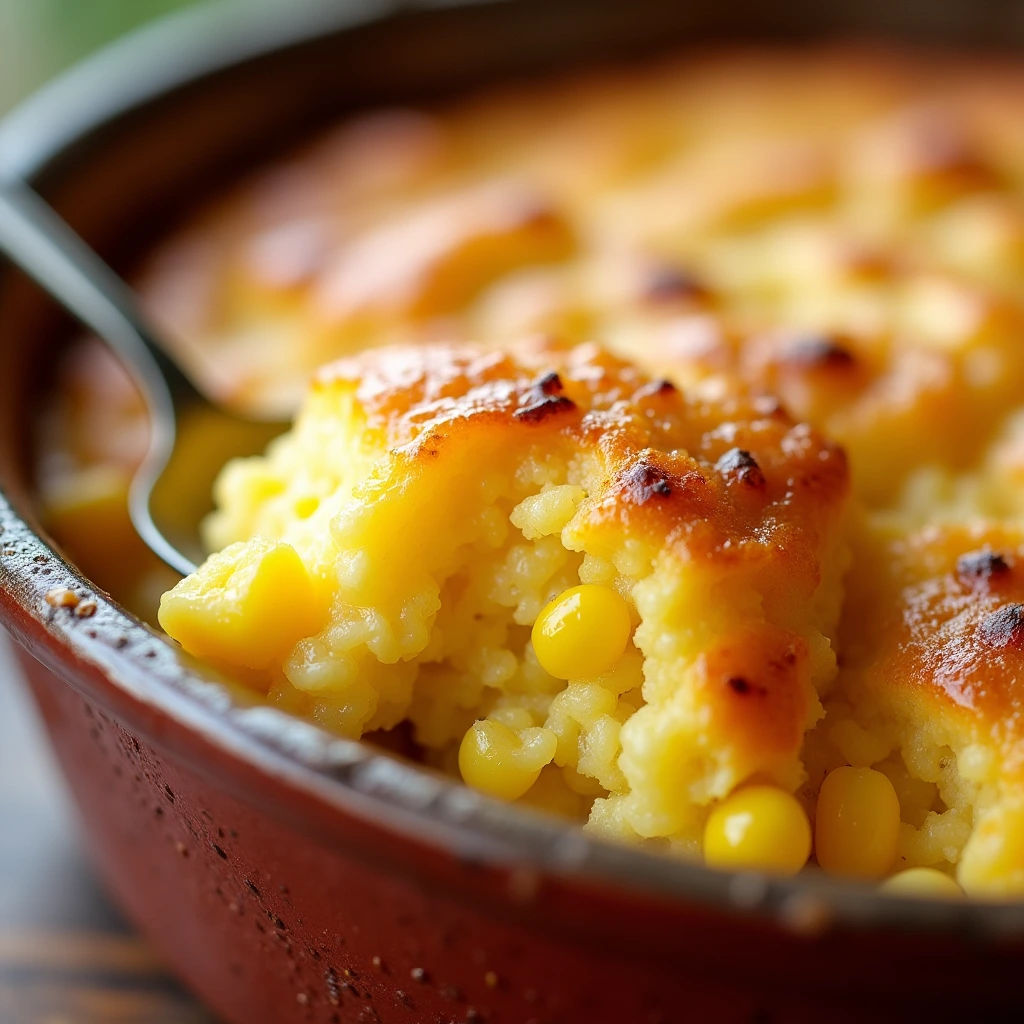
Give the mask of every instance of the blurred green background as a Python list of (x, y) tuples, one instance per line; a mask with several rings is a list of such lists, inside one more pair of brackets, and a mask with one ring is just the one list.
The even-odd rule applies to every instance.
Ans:
[(102, 44), (154, 18), (178, 9), (194, 5), (203, 0), (0, 0), (0, 113), (63, 68)]

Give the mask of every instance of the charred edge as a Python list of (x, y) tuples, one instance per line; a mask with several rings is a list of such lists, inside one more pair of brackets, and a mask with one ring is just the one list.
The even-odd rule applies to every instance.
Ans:
[(660, 396), (665, 396), (675, 394), (678, 390), (674, 384), (667, 379), (662, 378), (648, 382), (636, 390), (634, 398), (638, 400), (649, 397)]
[(642, 295), (645, 300), (656, 303), (683, 300), (707, 300), (710, 296), (710, 291), (696, 276), (681, 268), (666, 264), (653, 267), (646, 275), (642, 288)]
[(756, 460), (749, 451), (738, 448), (732, 448), (721, 456), (715, 465), (716, 470), (723, 476), (736, 478), (742, 483), (751, 487), (765, 487), (765, 477)]
[(957, 560), (956, 569), (958, 576), (962, 579), (970, 582), (985, 581), (1004, 576), (1010, 572), (1010, 563), (1001, 553), (986, 549), (964, 554)]
[(1014, 603), (1007, 605), (985, 616), (981, 623), (979, 632), (982, 640), (991, 647), (1001, 648), (1013, 643), (1020, 643), (1024, 636), (1024, 605)]
[(564, 385), (559, 375), (556, 371), (550, 371), (540, 378), (534, 386), (535, 390), (539, 391), (540, 395), (549, 396), (563, 393), (564, 389)]
[(642, 505), (655, 496), (667, 497), (672, 494), (672, 484), (670, 478), (662, 471), (656, 467), (645, 463), (641, 463), (627, 470), (623, 477), (623, 482), (630, 496), (636, 504)]
[(827, 336), (808, 336), (795, 339), (788, 347), (783, 356), (783, 362), (796, 367), (818, 369), (843, 369), (852, 368), (857, 362), (856, 356), (847, 348), (836, 340)]
[(766, 697), (768, 690), (763, 686), (752, 683), (744, 677), (735, 676), (728, 679), (727, 684), (734, 693), (741, 696), (745, 696), (751, 694), (756, 694)]
[(517, 410), (513, 414), (514, 418), (523, 422), (532, 423), (540, 422), (555, 413), (565, 410), (577, 408), (575, 404), (570, 398), (559, 395), (550, 395), (541, 398)]
[[(564, 384), (559, 374), (555, 371), (549, 371), (532, 384), (522, 400), (525, 404), (524, 408), (529, 408), (543, 403), (545, 399), (563, 394), (564, 390)], [(521, 414), (517, 411), (516, 416)]]

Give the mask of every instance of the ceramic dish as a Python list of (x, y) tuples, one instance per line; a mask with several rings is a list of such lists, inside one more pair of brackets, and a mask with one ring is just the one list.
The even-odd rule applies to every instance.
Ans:
[[(94, 859), (117, 899), (170, 963), (209, 1005), (231, 1022), (322, 1021), (667, 1022), (681, 1020), (878, 1020), (1007, 1009), (1020, 997), (1016, 979), (1024, 945), (1024, 909), (1014, 906), (900, 900), (819, 876), (776, 881), (753, 874), (733, 876), (595, 841), (549, 818), (499, 804), (408, 763), (247, 701), (230, 685), (178, 653), (55, 554), (34, 517), (28, 451), (34, 403), (47, 382), (48, 356), (71, 329), (25, 281), (4, 266), (0, 290), (0, 620), (23, 646), (23, 663), (75, 798)], [(243, 19), (219, 8), (171, 21), (79, 69), (26, 104), (0, 128), (0, 170), (27, 177), (120, 270), (204, 190), (340, 112), (371, 103), (441, 95), (487, 81), (689, 41), (730, 36), (815, 36), (843, 31), (1006, 44), (1022, 33), (1007, 9), (960, 4), (822, 10), (802, 3), (695, 5), (682, 13), (669, 4), (487, 3), (395, 7), (367, 2), (273, 10)]]

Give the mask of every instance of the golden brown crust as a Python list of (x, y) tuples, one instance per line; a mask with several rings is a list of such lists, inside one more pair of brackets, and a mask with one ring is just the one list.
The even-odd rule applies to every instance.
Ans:
[[(881, 548), (877, 562), (858, 566), (861, 582), (851, 595), (850, 622), (858, 625), (850, 637), (850, 655), (865, 686), (888, 702), (909, 700), (923, 719), (940, 719), (966, 742), (976, 741), (1001, 750), (1002, 770), (1012, 775), (1024, 770), (1024, 538), (1012, 527), (979, 525), (925, 528), (906, 539), (893, 541)], [(870, 588), (864, 586), (863, 577), (873, 576)]]
[(745, 398), (716, 401), (697, 399), (592, 345), (565, 349), (538, 342), (515, 357), (503, 353), (445, 347), (384, 349), (336, 363), (319, 372), (315, 387), (353, 389), (374, 444), (400, 452), (410, 472), (485, 434), (507, 438), (507, 445), (542, 450), (591, 449), (599, 451), (604, 472), (600, 487), (592, 488), (585, 505), (587, 529), (615, 530), (694, 557), (763, 562), (765, 571), (805, 580), (804, 592), (811, 593), (821, 579), (814, 555), (849, 491), (846, 461), (842, 451), (806, 425), (795, 423), (772, 402)]
[(1010, 383), (1024, 374), (1024, 312), (1012, 283), (1024, 265), (1024, 209), (1014, 186), (1024, 162), (1017, 126), (1024, 88), (1019, 68), (958, 58), (828, 48), (695, 54), (638, 70), (599, 72), (485, 93), (430, 110), (369, 112), (270, 169), (205, 211), (155, 257), (143, 287), (160, 315), (225, 397), (290, 406), (317, 365), (366, 346), (451, 341), (513, 347), (529, 331), (550, 331), (577, 341), (595, 339), (678, 382), (710, 381), (727, 390), (777, 394), (797, 419), (810, 421), (848, 448), (861, 495), (872, 505), (889, 503), (921, 460), (967, 467), (1018, 398)]

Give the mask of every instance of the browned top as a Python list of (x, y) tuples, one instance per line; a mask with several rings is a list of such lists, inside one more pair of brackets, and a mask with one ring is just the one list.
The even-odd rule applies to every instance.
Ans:
[[(860, 565), (850, 616), (850, 655), (870, 687), (888, 693), (891, 699), (924, 702), (919, 713), (929, 716), (941, 713), (945, 725), (960, 733), (964, 742), (978, 741), (1001, 749), (1004, 771), (1012, 774), (1024, 769), (1024, 536), (1012, 528), (990, 525), (929, 528), (886, 547), (876, 565)], [(865, 589), (865, 577), (875, 580), (869, 592)]]
[(154, 255), (141, 286), (154, 314), (181, 343), (184, 360), (225, 400), (292, 409), (316, 366), (366, 347), (438, 341), (508, 347), (531, 331), (600, 342), (676, 382), (716, 378), (729, 388), (776, 394), (797, 419), (809, 421), (846, 447), (859, 495), (873, 506), (894, 501), (901, 484), (923, 461), (968, 467), (1019, 397), (1015, 382), (1024, 374), (1024, 312), (1017, 284), (1024, 264), (1024, 208), (1017, 185), (1024, 169), (1020, 127), (1024, 83), (1018, 68), (994, 60), (821, 47), (683, 55), (637, 69), (574, 75), (476, 94), (428, 109), (371, 111), (350, 119), (302, 151), (286, 155), (201, 211)]
[(367, 439), (373, 446), (397, 451), (400, 464), (389, 471), (410, 473), (440, 457), (463, 458), (484, 448), (519, 455), (538, 450), (571, 455), (581, 450), (595, 453), (602, 468), (600, 486), (589, 490), (585, 505), (587, 529), (609, 530), (687, 551), (687, 557), (705, 555), (723, 559), (772, 557), (776, 574), (803, 574), (807, 593), (819, 583), (818, 553), (849, 488), (844, 453), (806, 425), (795, 423), (771, 399), (703, 399), (649, 376), (594, 345), (564, 348), (539, 340), (522, 348), (518, 355), (448, 347), (381, 349), (333, 364), (319, 373), (316, 388), (352, 387), (367, 419)]

